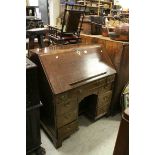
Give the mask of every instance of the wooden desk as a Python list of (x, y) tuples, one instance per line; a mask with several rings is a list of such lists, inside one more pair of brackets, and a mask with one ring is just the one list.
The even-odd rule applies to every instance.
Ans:
[(120, 99), (121, 93), (126, 84), (128, 83), (129, 79), (129, 43), (127, 42), (117, 41), (113, 40), (108, 37), (104, 37), (101, 35), (87, 35), (81, 34), (81, 38), (83, 43), (87, 43), (89, 44), (91, 43), (96, 44), (94, 43), (100, 44), (104, 47), (112, 62), (117, 72), (117, 76), (116, 77), (114, 91), (116, 93), (113, 93), (112, 102), (111, 102), (109, 114), (114, 114), (119, 111), (120, 111)]
[(37, 63), (40, 69), (39, 78), (40, 76), (40, 89), (41, 99), (43, 106), (41, 113), (41, 124), (43, 128), (49, 137), (53, 142), (56, 149), (62, 145), (62, 140), (69, 136), (78, 129), (78, 119), (79, 103), (85, 99), (87, 104), (86, 113), (87, 115), (95, 120), (101, 117), (107, 113), (110, 104), (112, 93), (113, 84), (115, 77), (116, 71), (111, 67), (111, 63), (109, 58), (99, 45), (73, 45), (71, 46), (63, 46), (54, 48), (36, 49), (30, 51), (30, 55), (31, 59)]

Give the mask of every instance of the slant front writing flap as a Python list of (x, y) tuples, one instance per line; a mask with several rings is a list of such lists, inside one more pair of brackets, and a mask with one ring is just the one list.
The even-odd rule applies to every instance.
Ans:
[(112, 74), (116, 73), (115, 70), (110, 67), (104, 63), (104, 62), (108, 61), (103, 59), (107, 58), (104, 55), (103, 57), (104, 53), (99, 47), (97, 48), (93, 48), (83, 49), (77, 48), (72, 51), (64, 53), (59, 53), (43, 55), (39, 55), (40, 60), (47, 78), (50, 83), (51, 86), (54, 94), (58, 94), (71, 89), (79, 86), (91, 81), (99, 79)]

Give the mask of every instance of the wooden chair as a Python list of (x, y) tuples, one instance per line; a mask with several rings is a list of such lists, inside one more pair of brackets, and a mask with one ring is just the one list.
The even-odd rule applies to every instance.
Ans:
[(49, 37), (50, 41), (54, 44), (61, 44), (76, 43), (80, 41), (80, 33), (82, 26), (84, 16), (86, 8), (86, 6), (84, 5), (76, 5), (68, 4), (66, 3), (65, 7), (64, 16), (63, 16), (61, 28), (49, 26)]

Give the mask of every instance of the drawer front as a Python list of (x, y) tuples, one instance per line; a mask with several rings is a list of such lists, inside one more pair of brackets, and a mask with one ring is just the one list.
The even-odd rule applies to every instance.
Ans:
[(96, 112), (96, 116), (103, 115), (107, 113), (108, 111), (109, 105), (108, 104), (101, 107), (97, 108)]
[(57, 117), (57, 127), (59, 128), (67, 124), (68, 124), (73, 121), (77, 119), (78, 115), (78, 108), (74, 109), (69, 112), (59, 116), (55, 116)]
[(106, 76), (105, 78), (101, 79), (86, 85), (82, 86), (77, 90), (78, 94), (78, 95), (80, 98), (81, 99), (86, 96), (88, 96), (92, 94), (96, 94), (97, 96), (98, 92), (98, 88), (99, 89), (104, 86), (107, 85), (106, 82), (107, 78), (106, 80)]
[(96, 106), (101, 107), (104, 105), (109, 105), (111, 101), (112, 93), (112, 91), (109, 91), (105, 93), (101, 93), (101, 91), (98, 97), (98, 105)]
[(58, 138), (63, 139), (69, 136), (75, 131), (78, 129), (78, 123), (79, 122), (75, 121), (71, 123), (67, 125), (66, 125), (61, 128), (58, 129)]
[(107, 77), (107, 83), (112, 83), (115, 79), (115, 74), (113, 75), (111, 75)]
[(105, 76), (103, 79), (97, 80), (96, 81), (91, 83), (84, 86), (83, 85), (83, 89), (90, 90), (96, 89), (106, 84), (107, 79)]
[(59, 115), (57, 116), (62, 115), (66, 113), (67, 113), (73, 109), (77, 109), (78, 107), (77, 106), (77, 102), (74, 98), (74, 100), (67, 100), (66, 102), (62, 102), (61, 104), (61, 102), (57, 102), (56, 105), (56, 115)]
[(104, 93), (108, 91), (111, 91), (112, 89), (112, 83), (108, 84), (106, 84), (106, 85), (101, 87), (100, 90), (100, 92)]
[(74, 91), (70, 91), (72, 92), (68, 92), (60, 94), (56, 96), (55, 97), (55, 102), (59, 104), (60, 104), (63, 103), (61, 104), (68, 102), (72, 100), (75, 100), (76, 98), (76, 92)]
[(87, 90), (89, 92), (97, 90), (99, 88), (104, 87), (105, 91), (112, 89), (111, 88), (111, 84), (114, 80), (115, 79), (115, 75), (110, 75), (110, 76), (102, 78), (102, 79), (97, 80), (94, 82), (92, 82), (83, 86), (82, 86), (78, 89), (78, 93), (81, 94), (85, 93)]

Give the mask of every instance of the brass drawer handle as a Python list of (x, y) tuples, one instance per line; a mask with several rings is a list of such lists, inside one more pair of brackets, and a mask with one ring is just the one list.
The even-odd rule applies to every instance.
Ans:
[(65, 99), (65, 95), (64, 95), (60, 97), (62, 98), (60, 99)]
[(61, 101), (62, 100), (65, 100), (67, 97), (66, 93), (65, 95), (60, 96)]

